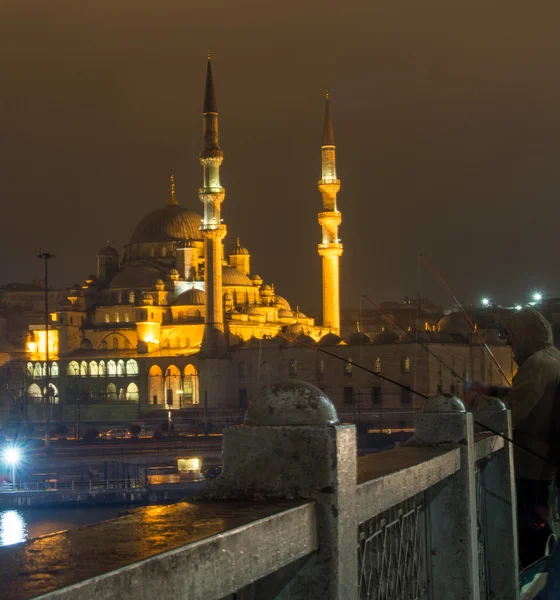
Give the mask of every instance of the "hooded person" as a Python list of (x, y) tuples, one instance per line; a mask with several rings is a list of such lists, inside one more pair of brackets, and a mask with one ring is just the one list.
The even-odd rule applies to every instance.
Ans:
[[(515, 313), (505, 320), (504, 327), (518, 369), (510, 388), (487, 387), (479, 384), (473, 388), (477, 391), (502, 398), (511, 411), (514, 434), (514, 460), (517, 495), (519, 552), (521, 564), (526, 566), (543, 556), (548, 536), (552, 533), (549, 503), (551, 486), (555, 478), (555, 467), (540, 456), (556, 462), (553, 451), (560, 443), (560, 424), (560, 353), (554, 346), (551, 326), (543, 315), (531, 307)], [(526, 452), (524, 447), (535, 453)]]

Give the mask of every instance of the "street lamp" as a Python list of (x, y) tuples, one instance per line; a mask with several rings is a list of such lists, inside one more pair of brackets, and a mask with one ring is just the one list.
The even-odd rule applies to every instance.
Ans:
[(50, 405), (49, 407), (50, 399), (50, 384), (49, 380), (50, 376), (49, 355), (49, 314), (48, 291), (48, 260), (55, 257), (51, 253), (40, 251), (37, 257), (44, 260), (45, 284), (44, 296), (45, 308), (45, 394), (45, 448), (48, 452), (50, 448)]
[(484, 307), (488, 307), (490, 305), (490, 301), (489, 298), (485, 297), (483, 297), (481, 302)]
[(536, 302), (540, 302), (543, 298), (543, 297), (542, 293), (538, 292), (535, 292), (533, 295), (533, 301)]
[(21, 453), (19, 449), (14, 446), (11, 446), (4, 449), (3, 456), (4, 462), (11, 466), (12, 470), (12, 484), (15, 489), (16, 479), (16, 466), (20, 463), (21, 457)]

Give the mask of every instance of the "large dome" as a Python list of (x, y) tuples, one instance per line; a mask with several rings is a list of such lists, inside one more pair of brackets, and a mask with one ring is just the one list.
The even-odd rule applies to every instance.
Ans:
[(198, 213), (192, 212), (181, 206), (171, 204), (147, 214), (138, 224), (130, 240), (129, 244), (137, 244), (159, 242), (179, 241), (188, 239), (201, 240), (202, 236), (200, 230), (202, 218)]
[(248, 277), (235, 268), (225, 265), (222, 268), (222, 279), (223, 285), (232, 286), (252, 286), (252, 284)]

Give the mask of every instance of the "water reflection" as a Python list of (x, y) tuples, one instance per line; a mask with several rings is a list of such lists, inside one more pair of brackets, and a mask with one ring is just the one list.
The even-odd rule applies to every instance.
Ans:
[(6, 511), (0, 512), (0, 546), (4, 546), (18, 543), (27, 540), (27, 525), (25, 520), (19, 511), (15, 510), (8, 510)]

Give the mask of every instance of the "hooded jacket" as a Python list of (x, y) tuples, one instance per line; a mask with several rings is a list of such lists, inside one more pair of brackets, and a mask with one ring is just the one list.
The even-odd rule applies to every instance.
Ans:
[[(515, 361), (519, 367), (512, 383), (512, 387), (508, 389), (504, 399), (507, 406), (511, 410), (515, 441), (541, 455), (550, 456), (550, 436), (554, 428), (560, 433), (560, 423), (552, 425), (553, 415), (557, 416), (558, 406), (555, 412), (555, 403), (560, 401), (559, 389), (560, 379), (560, 352), (554, 347), (551, 326), (542, 314), (531, 308), (517, 312), (505, 320), (505, 326), (508, 333)], [(516, 477), (533, 480), (550, 480), (554, 478), (554, 469), (551, 465), (516, 446), (514, 450), (514, 457)], [(560, 446), (560, 438), (554, 443)]]

